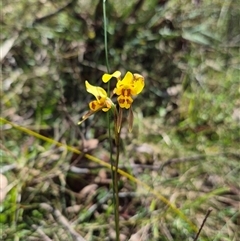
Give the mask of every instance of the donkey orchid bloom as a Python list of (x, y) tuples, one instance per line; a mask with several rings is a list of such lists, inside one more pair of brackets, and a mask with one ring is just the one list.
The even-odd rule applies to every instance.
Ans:
[(103, 88), (96, 86), (91, 85), (88, 81), (85, 81), (85, 84), (87, 92), (88, 92), (95, 96), (96, 100), (91, 101), (89, 104), (90, 111), (83, 116), (81, 121), (78, 122), (79, 125), (93, 114), (98, 111), (101, 110), (105, 112), (106, 112), (114, 106), (114, 104), (110, 98), (108, 97), (106, 92)]
[(132, 131), (134, 115), (133, 114), (132, 105), (133, 101), (133, 97), (139, 94), (143, 89), (145, 84), (144, 81), (144, 77), (141, 75), (136, 73), (132, 74), (132, 73), (128, 71), (122, 80), (121, 77), (120, 79), (121, 73), (120, 71), (116, 71), (112, 74), (104, 74), (102, 78), (103, 82), (107, 82), (113, 77), (117, 78), (117, 83), (113, 93), (119, 96), (118, 97), (117, 99), (120, 107), (119, 110), (117, 117), (116, 123), (117, 131), (119, 134), (122, 125), (123, 109), (129, 109), (128, 124), (129, 122), (129, 131)]
[(119, 96), (118, 99), (119, 106), (122, 108), (129, 109), (133, 102), (133, 98), (131, 97), (138, 95), (143, 89), (145, 84), (144, 83), (144, 78), (142, 75), (138, 74), (132, 74), (131, 72), (127, 72), (123, 79), (124, 80), (118, 80), (116, 87), (114, 90), (114, 93)]

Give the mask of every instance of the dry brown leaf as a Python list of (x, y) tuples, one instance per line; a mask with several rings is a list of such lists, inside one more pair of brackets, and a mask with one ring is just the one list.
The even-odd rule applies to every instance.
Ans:
[(98, 139), (91, 139), (89, 140), (84, 140), (84, 152), (86, 152), (97, 148), (99, 142)]
[(1, 53), (0, 57), (0, 61), (2, 61), (6, 56), (13, 46), (18, 36), (17, 35), (5, 41), (0, 47), (0, 53)]
[(90, 184), (86, 186), (81, 190), (80, 195), (85, 196), (89, 195), (93, 195), (98, 187), (98, 185), (96, 184)]
[(178, 84), (180, 85), (177, 85), (167, 88), (167, 92), (170, 96), (174, 96), (178, 95), (181, 91), (182, 89), (182, 85)]
[(131, 236), (131, 237), (129, 241), (140, 241), (141, 240), (141, 236), (137, 233), (136, 233), (132, 235)]

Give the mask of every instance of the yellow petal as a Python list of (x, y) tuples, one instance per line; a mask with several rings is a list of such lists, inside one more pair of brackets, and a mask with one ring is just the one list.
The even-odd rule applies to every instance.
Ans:
[(142, 75), (138, 74), (134, 73), (136, 74), (133, 74), (134, 91), (137, 95), (138, 94), (143, 90), (145, 84), (144, 81), (144, 77)]
[(104, 107), (103, 109), (102, 107), (102, 111), (106, 112), (110, 109), (108, 107)]
[(105, 84), (106, 83), (113, 77), (117, 78), (118, 80), (120, 78), (121, 74), (121, 72), (120, 71), (116, 71), (112, 74), (107, 74), (107, 73), (102, 76), (102, 80)]
[(133, 83), (133, 81), (134, 77), (132, 73), (128, 71), (124, 77), (123, 80), (117, 82), (117, 88), (121, 86), (128, 86), (130, 87)]
[(122, 87), (117, 87), (119, 88), (115, 88), (113, 91), (113, 93), (117, 95), (121, 95), (122, 91)]
[(94, 95), (95, 97), (98, 101), (99, 102), (104, 102), (107, 97), (107, 93), (106, 92), (103, 88), (96, 86), (94, 86), (88, 83), (90, 82), (86, 81), (85, 80), (85, 84), (87, 92), (88, 92)]

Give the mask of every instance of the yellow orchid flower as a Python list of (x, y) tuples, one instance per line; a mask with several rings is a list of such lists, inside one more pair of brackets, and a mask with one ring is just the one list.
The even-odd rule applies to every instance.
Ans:
[(116, 123), (117, 131), (119, 134), (121, 128), (122, 122), (123, 113), (123, 109), (129, 109), (128, 124), (129, 122), (129, 131), (133, 130), (132, 129), (134, 116), (133, 115), (133, 111), (131, 107), (131, 106), (133, 102), (133, 96), (135, 96), (139, 94), (143, 89), (145, 84), (144, 81), (144, 77), (141, 75), (136, 73), (132, 74), (129, 70), (121, 81), (120, 75), (121, 77), (121, 73), (120, 71), (116, 71), (112, 74), (104, 74), (102, 77), (103, 82), (107, 82), (113, 77), (117, 78), (117, 83), (113, 93), (119, 96), (118, 97), (117, 99), (120, 107), (119, 110), (117, 117)]
[(118, 80), (116, 87), (114, 90), (114, 93), (119, 96), (118, 99), (119, 107), (129, 109), (133, 102), (133, 98), (132, 97), (139, 94), (143, 89), (145, 84), (144, 83), (144, 77), (139, 74), (132, 74), (131, 72), (127, 72), (123, 79), (124, 80)]
[(144, 77), (141, 75), (136, 73), (132, 74), (131, 72), (127, 72), (123, 79), (121, 79), (121, 71), (116, 71), (112, 74), (104, 74), (102, 77), (103, 82), (107, 83), (113, 77), (117, 79), (117, 83), (113, 93), (114, 94), (119, 95), (117, 99), (120, 107), (118, 112), (115, 106), (111, 99), (108, 97), (106, 92), (103, 88), (96, 86), (91, 85), (88, 81), (85, 81), (86, 90), (95, 96), (96, 100), (91, 101), (89, 104), (90, 111), (83, 116), (81, 121), (77, 122), (80, 124), (96, 112), (100, 110), (106, 112), (113, 107), (114, 109), (115, 122), (117, 131), (119, 133), (121, 128), (123, 115), (123, 109), (129, 109), (129, 118), (128, 116), (129, 129), (131, 132), (133, 124), (133, 117), (134, 119), (133, 112), (131, 106), (133, 102), (133, 97), (139, 94), (143, 89), (145, 84), (144, 81)]
[(120, 71), (116, 71), (112, 74), (104, 74), (102, 77), (103, 82), (105, 83), (107, 82), (113, 77), (117, 78), (118, 81), (115, 89), (114, 90), (114, 94), (119, 95), (118, 99), (119, 107), (129, 109), (132, 103), (133, 103), (133, 99), (132, 96), (138, 95), (143, 89), (145, 84), (144, 83), (144, 77), (141, 75), (136, 73), (134, 74), (128, 71), (122, 81), (120, 78), (121, 74), (121, 72)]
[(78, 122), (79, 125), (93, 114), (98, 111), (101, 110), (105, 112), (106, 112), (113, 107), (114, 107), (114, 103), (112, 101), (107, 95), (106, 91), (103, 88), (96, 86), (91, 85), (88, 81), (85, 81), (85, 84), (87, 92), (88, 92), (95, 96), (96, 100), (91, 101), (89, 104), (90, 111), (83, 116), (81, 121)]

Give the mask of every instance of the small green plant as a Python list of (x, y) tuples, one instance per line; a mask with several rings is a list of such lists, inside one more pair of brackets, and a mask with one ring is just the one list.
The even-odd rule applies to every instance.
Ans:
[[(119, 186), (117, 175), (118, 171), (120, 148), (120, 132), (122, 124), (123, 109), (129, 109), (129, 116), (128, 120), (129, 126), (129, 131), (133, 130), (132, 129), (133, 123), (133, 114), (132, 107), (133, 99), (136, 95), (140, 94), (144, 87), (144, 77), (141, 75), (136, 73), (134, 74), (128, 71), (122, 80), (120, 71), (116, 71), (112, 74), (104, 74), (102, 77), (103, 82), (109, 82), (113, 77), (117, 79), (117, 83), (115, 87), (111, 96), (114, 94), (119, 95), (117, 99), (119, 106), (119, 111), (116, 106), (103, 88), (98, 86), (94, 86), (85, 81), (86, 90), (90, 93), (95, 96), (96, 100), (91, 101), (89, 104), (90, 111), (85, 114), (82, 118), (82, 120), (77, 124), (81, 124), (83, 122), (93, 114), (101, 110), (105, 112), (112, 110), (114, 116), (115, 136), (115, 142), (117, 146), (117, 152), (116, 159), (114, 162), (111, 157), (111, 165), (113, 185), (113, 196), (115, 208), (115, 217), (116, 239), (118, 241), (120, 233), (119, 230), (119, 209), (118, 184)], [(110, 143), (112, 138), (111, 135), (111, 131), (109, 137)], [(108, 127), (110, 130), (110, 121), (108, 121), (109, 125)], [(112, 157), (112, 147), (110, 151)]]
[[(110, 110), (112, 110), (114, 117), (113, 119), (115, 128), (114, 132), (116, 147), (117, 145), (117, 152), (115, 161), (113, 161), (112, 144), (111, 142), (112, 136), (111, 137), (110, 115), (107, 116), (108, 120), (109, 140), (110, 144), (112, 180), (113, 186), (113, 199), (115, 214), (115, 224), (116, 240), (119, 241), (120, 239), (119, 218), (119, 214), (118, 179), (118, 170), (120, 150), (120, 134), (122, 123), (123, 113), (123, 109), (129, 110), (128, 121), (129, 127), (129, 131), (132, 131), (134, 117), (132, 108), (133, 98), (142, 92), (145, 84), (143, 76), (137, 73), (132, 74), (129, 70), (126, 74), (122, 80), (120, 71), (116, 71), (112, 74), (106, 73), (102, 76), (102, 80), (104, 83), (108, 83), (108, 93), (101, 87), (92, 85), (87, 81), (85, 81), (86, 90), (90, 93), (95, 96), (96, 100), (91, 101), (89, 104), (90, 111), (83, 116), (81, 121), (79, 121), (79, 125), (92, 115), (100, 110), (107, 112)], [(106, 13), (105, 0), (103, 2), (104, 31), (105, 53), (107, 69), (109, 70), (109, 66), (107, 46), (107, 32)], [(116, 87), (115, 87), (110, 96), (110, 80), (113, 78), (117, 79)], [(118, 96), (117, 100), (119, 107), (119, 111), (116, 106), (111, 99), (114, 94)]]

